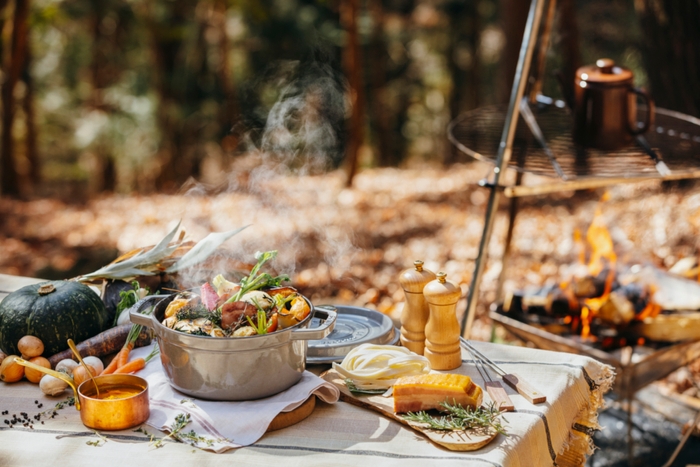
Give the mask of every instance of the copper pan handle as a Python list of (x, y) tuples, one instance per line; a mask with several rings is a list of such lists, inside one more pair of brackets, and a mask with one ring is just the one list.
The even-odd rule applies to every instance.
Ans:
[(78, 393), (77, 388), (74, 382), (71, 377), (66, 374), (53, 370), (37, 365), (31, 362), (25, 360), (19, 357), (15, 357), (15, 362), (21, 365), (49, 375), (57, 378), (62, 380), (68, 384), (72, 389), (74, 393), (75, 406), (78, 411), (80, 411), (80, 405)]

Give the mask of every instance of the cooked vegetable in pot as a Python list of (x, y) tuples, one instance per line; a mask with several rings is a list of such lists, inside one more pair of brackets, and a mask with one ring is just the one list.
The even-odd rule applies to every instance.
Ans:
[(257, 262), (248, 276), (241, 279), (240, 283), (231, 282), (221, 275), (216, 276), (211, 283), (205, 283), (200, 288), (200, 293), (185, 292), (178, 295), (167, 307), (162, 325), (180, 332), (196, 335), (215, 337), (245, 337), (270, 333), (293, 326), (304, 320), (310, 314), (310, 305), (293, 287), (281, 286), (282, 282), (289, 281), (288, 275), (273, 276), (260, 270), (263, 265), (277, 255), (276, 251), (255, 253)]

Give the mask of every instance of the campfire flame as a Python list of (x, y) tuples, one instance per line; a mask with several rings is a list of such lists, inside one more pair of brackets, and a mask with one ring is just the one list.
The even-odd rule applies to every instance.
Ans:
[[(613, 249), (613, 244), (611, 236), (602, 219), (602, 210), (598, 208), (591, 224), (588, 229), (586, 236), (587, 241), (591, 248), (591, 254), (588, 266), (589, 273), (593, 276), (597, 276), (605, 268), (605, 262), (602, 260), (606, 260), (612, 272), (617, 261), (617, 257)], [(612, 284), (612, 278), (606, 281), (606, 288)], [(610, 289), (606, 289), (608, 294)]]
[[(598, 207), (586, 234), (586, 240), (591, 252), (587, 267), (590, 275), (596, 277), (608, 266), (608, 273), (606, 277), (603, 294), (599, 297), (585, 299), (581, 311), (581, 338), (586, 339), (596, 339), (590, 333), (590, 326), (592, 320), (600, 309), (607, 302), (615, 277), (615, 267), (617, 260), (617, 256), (614, 251), (612, 238), (603, 221), (602, 210)], [(585, 249), (580, 249), (579, 260), (583, 260), (585, 256)], [(579, 242), (581, 241), (579, 232)]]

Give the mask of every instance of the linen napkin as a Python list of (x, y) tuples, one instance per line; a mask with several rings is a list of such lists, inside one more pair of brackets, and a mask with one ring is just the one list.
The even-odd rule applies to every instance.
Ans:
[[(304, 372), (300, 381), (289, 389), (267, 398), (250, 401), (211, 401), (197, 399), (177, 391), (169, 384), (159, 358), (154, 358), (138, 375), (146, 379), (149, 385), (150, 416), (146, 423), (150, 426), (161, 431), (170, 432), (179, 415), (190, 416), (190, 421), (179, 433), (184, 434), (193, 432), (197, 435), (187, 440), (195, 447), (219, 453), (232, 449), (253, 444), (264, 435), (271, 422), (279, 413), (291, 411), (303, 404), (313, 394), (326, 403), (334, 403), (338, 401), (340, 393), (336, 387), (308, 371)], [(152, 346), (132, 350), (133, 358), (146, 356), (154, 348)]]

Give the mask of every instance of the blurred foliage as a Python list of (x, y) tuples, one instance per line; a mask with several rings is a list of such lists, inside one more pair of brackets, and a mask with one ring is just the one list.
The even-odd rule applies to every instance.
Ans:
[[(304, 154), (317, 153), (325, 158), (320, 168), (338, 167), (342, 163), (350, 101), (342, 63), (347, 34), (339, 19), (344, 0), (33, 0), (29, 22), (31, 95), (35, 108), (36, 146), (43, 182), (34, 187), (34, 195), (55, 194), (58, 186), (64, 195), (92, 194), (105, 190), (124, 192), (174, 191), (190, 177), (211, 185), (224, 184), (231, 163), (239, 156), (256, 150), (288, 152), (287, 163)], [(445, 134), (447, 123), (461, 111), (506, 100), (509, 92), (502, 84), (502, 55), (508, 35), (502, 28), (505, 0), (386, 0), (360, 3), (358, 23), (367, 110), (359, 163), (364, 166), (454, 162)], [(606, 55), (634, 69), (641, 84), (646, 83), (639, 48), (639, 28), (632, 1), (578, 0), (574, 1), (584, 64)], [(26, 113), (18, 106), (13, 133), (18, 142), (14, 148), (19, 176), (29, 178), (28, 121)], [(551, 75), (563, 63), (556, 27), (546, 65), (544, 93), (558, 97), (560, 89)], [(10, 20), (12, 0), (2, 13), (6, 30)], [(20, 81), (14, 97), (22, 94), (25, 83)]]

